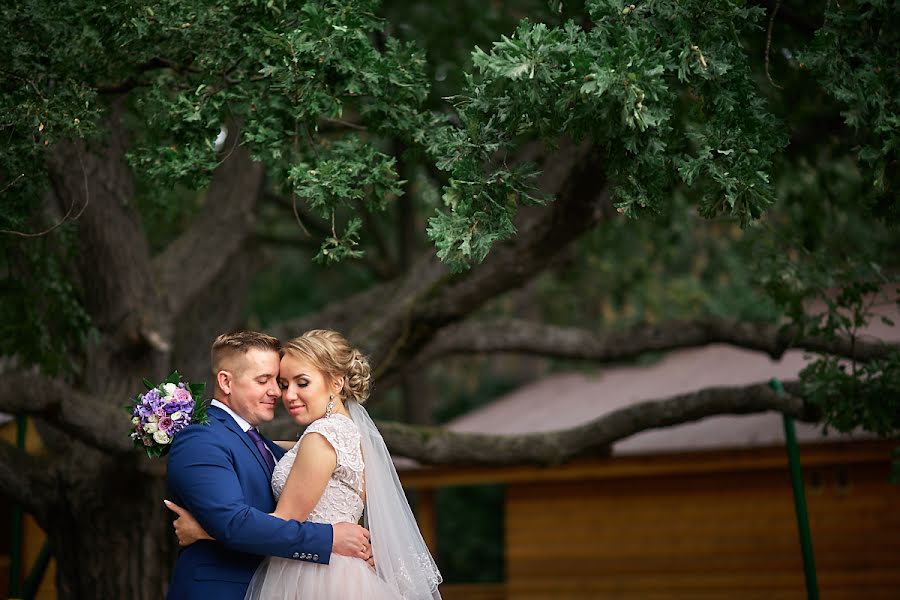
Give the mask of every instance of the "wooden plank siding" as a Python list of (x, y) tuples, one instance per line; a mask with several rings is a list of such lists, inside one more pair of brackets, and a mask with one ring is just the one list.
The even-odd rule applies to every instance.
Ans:
[[(23, 576), (27, 576), (42, 548), (46, 540), (46, 536), (32, 516), (25, 513), (23, 520), (22, 545)], [(36, 593), (36, 600), (53, 600), (57, 599), (56, 574), (56, 561), (52, 558)], [(46, 451), (31, 419), (29, 419), (26, 432), (25, 447), (30, 454), (43, 455)], [(10, 587), (10, 554), (1, 554), (0, 560), (0, 598), (7, 598)], [(0, 440), (12, 444), (16, 442), (16, 424), (14, 420), (0, 426)], [(12, 504), (7, 498), (0, 502), (0, 517), (7, 525), (11, 519)], [(9, 537), (6, 538), (4, 552), (8, 552)]]
[[(787, 467), (703, 473), (664, 474), (583, 480), (510, 483), (507, 487), (505, 533), (508, 600), (611, 598), (624, 599), (805, 598), (802, 562)], [(850, 445), (843, 447), (845, 462), (814, 461), (805, 471), (810, 521), (822, 598), (900, 598), (900, 488), (887, 482), (887, 452), (876, 462), (858, 462)]]

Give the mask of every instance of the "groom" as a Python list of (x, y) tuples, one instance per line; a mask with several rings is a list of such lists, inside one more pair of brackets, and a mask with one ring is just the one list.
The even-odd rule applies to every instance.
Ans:
[(218, 337), (212, 347), (211, 358), (216, 387), (209, 411), (209, 425), (190, 425), (177, 434), (169, 452), (167, 478), (174, 502), (189, 510), (215, 541), (201, 540), (183, 549), (179, 555), (169, 589), (168, 600), (211, 598), (218, 600), (243, 600), (250, 581), (263, 556), (268, 555), (327, 564), (332, 552), (367, 559), (367, 531), (356, 524), (340, 523), (333, 525), (282, 520), (268, 515), (276, 508), (269, 481), (276, 461), (284, 454), (284, 450), (258, 433), (256, 426), (274, 419), (275, 405), (281, 394), (277, 383), (280, 343), (276, 338), (257, 332), (239, 332)]

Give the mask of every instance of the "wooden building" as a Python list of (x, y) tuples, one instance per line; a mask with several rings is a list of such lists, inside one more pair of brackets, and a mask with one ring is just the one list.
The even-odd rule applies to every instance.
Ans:
[[(695, 423), (642, 433), (615, 444), (610, 457), (579, 460), (561, 467), (419, 468), (409, 465), (400, 472), (405, 487), (419, 491), (419, 521), (435, 548), (433, 491), (442, 487), (496, 483), (504, 484), (504, 526), (505, 582), (491, 585), (446, 585), (441, 588), (446, 600), (631, 599), (805, 599), (803, 565), (780, 414), (711, 417)], [(796, 424), (819, 584), (822, 599), (900, 599), (900, 486), (889, 483), (891, 449), (900, 446), (900, 440), (878, 440), (866, 435), (824, 435), (819, 426)], [(566, 373), (549, 376), (451, 422), (449, 428), (458, 431), (509, 434), (567, 429), (634, 402), (680, 394), (715, 385), (744, 385), (774, 378), (793, 379), (808, 359), (800, 352), (787, 353), (779, 362), (757, 353), (719, 345), (670, 353), (654, 365), (610, 368), (593, 375)], [(899, 330), (877, 323), (875, 336), (900, 342)], [(900, 324), (895, 306), (886, 313)]]
[[(9, 499), (0, 496), (0, 598), (10, 598), (10, 582), (13, 530), (13, 506)], [(20, 549), (22, 578), (27, 577), (32, 567), (36, 563), (46, 540), (46, 536), (31, 515), (24, 513), (21, 522), (21, 545)], [(55, 560), (51, 559), (49, 565), (41, 578), (34, 596), (36, 600), (55, 600), (57, 596), (55, 569)], [(10, 444), (17, 444), (17, 425), (15, 419), (7, 415), (0, 414), (0, 440)], [(26, 420), (25, 448), (29, 453), (38, 454), (44, 451), (39, 436), (30, 422)]]

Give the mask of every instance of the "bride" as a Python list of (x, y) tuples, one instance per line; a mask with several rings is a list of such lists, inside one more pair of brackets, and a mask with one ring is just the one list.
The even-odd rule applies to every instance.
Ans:
[[(370, 532), (374, 570), (363, 560), (333, 554), (328, 565), (268, 556), (254, 574), (244, 600), (353, 600), (439, 600), (441, 576), (418, 530), (383, 439), (361, 404), (368, 398), (371, 375), (368, 360), (339, 333), (327, 330), (312, 330), (288, 342), (283, 348), (279, 376), (283, 403), (293, 421), (307, 429), (296, 443), (278, 442), (288, 450), (273, 470), (272, 487), (277, 503), (274, 517), (323, 523), (358, 522), (363, 512)], [(175, 525), (184, 546), (201, 539), (212, 539), (188, 512)]]

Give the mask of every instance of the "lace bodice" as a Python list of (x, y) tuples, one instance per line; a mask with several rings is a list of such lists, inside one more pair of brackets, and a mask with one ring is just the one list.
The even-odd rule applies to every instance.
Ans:
[(319, 433), (332, 445), (336, 453), (336, 467), (320, 499), (308, 517), (309, 521), (332, 524), (339, 522), (358, 522), (364, 508), (364, 466), (360, 443), (360, 433), (352, 420), (340, 414), (335, 414), (329, 417), (319, 419), (310, 424), (299, 440), (280, 460), (275, 467), (272, 477), (272, 489), (277, 502), (283, 490), (292, 467), (301, 441), (311, 433)]

